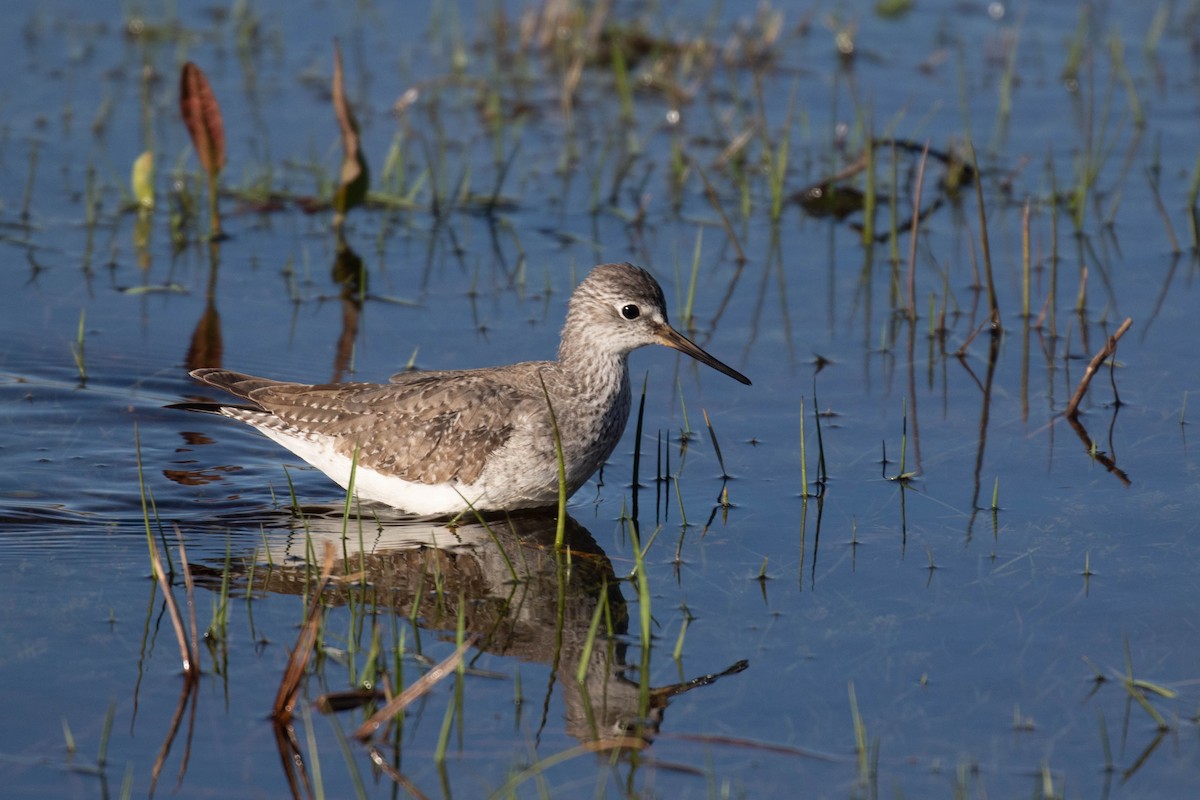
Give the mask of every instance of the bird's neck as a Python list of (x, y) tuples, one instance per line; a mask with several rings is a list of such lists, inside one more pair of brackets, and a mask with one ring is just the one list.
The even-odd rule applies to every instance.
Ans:
[(553, 388), (548, 388), (556, 412), (557, 422), (564, 441), (573, 441), (575, 445), (567, 455), (568, 481), (572, 491), (588, 479), (595, 470), (605, 462), (620, 439), (630, 412), (631, 396), (626, 352), (615, 351), (609, 343), (589, 339), (586, 327), (571, 326), (568, 320), (554, 367)]
[(568, 481), (572, 491), (584, 482), (609, 456), (621, 437), (630, 413), (631, 393), (626, 354), (602, 349), (561, 351), (557, 365), (555, 387), (549, 391), (563, 441), (573, 441), (575, 446), (566, 450)]
[[(562, 331), (557, 360), (557, 370), (563, 381), (558, 390), (571, 393), (571, 405), (581, 417), (578, 421), (581, 425), (610, 425), (616, 422), (614, 414), (620, 415), (622, 409), (627, 410), (630, 387), (627, 359), (628, 351), (613, 348), (612, 342), (597, 334), (593, 327), (576, 318), (575, 309), (570, 309)], [(586, 422), (582, 417), (592, 417)]]
[(612, 398), (628, 391), (629, 381), (626, 354), (592, 348), (560, 348), (558, 362), (560, 374), (565, 378), (570, 391), (577, 393), (576, 400), (588, 399), (600, 405), (608, 405)]

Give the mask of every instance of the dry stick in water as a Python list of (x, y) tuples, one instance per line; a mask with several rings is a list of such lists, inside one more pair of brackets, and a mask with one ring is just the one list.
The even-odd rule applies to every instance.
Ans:
[(360, 726), (353, 735), (360, 740), (364, 741), (374, 734), (379, 728), (417, 699), (431, 690), (433, 686), (456, 669), (464, 654), (475, 642), (478, 638), (476, 634), (471, 634), (452, 654), (407, 688)]
[(739, 265), (747, 263), (747, 259), (736, 234), (721, 204), (716, 191), (704, 171), (696, 161), (691, 162), (700, 176), (704, 185), (706, 197), (719, 216), (723, 227), (735, 250)]
[(190, 680), (195, 678), (197, 669), (195, 653), (189, 643), (189, 638), (185, 630), (183, 618), (171, 592), (169, 582), (162, 566), (154, 539), (151, 536), (148, 540), (153, 571), (154, 575), (162, 590), (172, 624), (175, 631), (180, 650), (183, 669), (186, 677)]
[(315, 586), (305, 623), (298, 638), (296, 646), (292, 652), (272, 708), (272, 717), (277, 723), (285, 724), (291, 719), (295, 702), (295, 696), (315, 643), (320, 616), (321, 596), (331, 574), (334, 562), (334, 548), (331, 542), (326, 542), (320, 579)]
[(413, 783), (390, 764), (378, 748), (371, 746), (368, 752), (373, 764), (413, 797), (419, 800), (429, 800), (427, 796)]
[[(190, 644), (184, 633), (182, 616), (174, 599), (162, 568), (153, 537), (149, 539), (153, 570), (162, 588), (182, 655), (185, 678), (184, 688), (167, 735), (162, 744), (152, 769), (149, 793), (152, 798), (160, 775), (193, 692), (198, 691), (198, 635), (195, 612), (194, 587), (182, 534), (177, 525), (175, 529), (179, 542), (180, 561), (187, 590), (191, 635)], [(191, 706), (192, 712), (187, 744), (180, 765), (179, 780), (183, 779), (190, 757), (190, 746), (196, 710), (194, 701)]]
[(1066, 418), (1068, 423), (1077, 434), (1089, 454), (1110, 472), (1125, 486), (1131, 485), (1131, 481), (1126, 472), (1117, 466), (1115, 459), (1095, 447), (1095, 443), (1079, 420), (1077, 416), (1070, 416)]
[(184, 540), (181, 530), (176, 524), (175, 529), (179, 543), (179, 553), (187, 594), (191, 640), (191, 651), (194, 655), (194, 659), (198, 659), (199, 648), (198, 639), (198, 630), (194, 594), (194, 583), (187, 558)]
[(1110, 336), (1102, 349), (1094, 355), (1087, 367), (1064, 413), (1067, 418), (1075, 418), (1078, 414), (1078, 407), (1091, 381), (1099, 368), (1105, 360), (1114, 355), (1117, 349), (1117, 342), (1132, 325), (1132, 318), (1127, 318), (1114, 334)]
[(993, 335), (999, 335), (1002, 331), (1001, 320), (993, 275), (986, 214), (982, 191), (982, 178), (978, 165), (973, 141), (970, 146), (971, 163), (975, 184), (980, 226), (980, 242), (985, 274), (990, 313), (990, 319)]

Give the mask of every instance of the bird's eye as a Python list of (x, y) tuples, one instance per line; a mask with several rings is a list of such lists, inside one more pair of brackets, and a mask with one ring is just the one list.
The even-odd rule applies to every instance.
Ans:
[(640, 314), (640, 310), (638, 306), (634, 304), (627, 304), (620, 309), (620, 314), (627, 320), (632, 320), (638, 318)]

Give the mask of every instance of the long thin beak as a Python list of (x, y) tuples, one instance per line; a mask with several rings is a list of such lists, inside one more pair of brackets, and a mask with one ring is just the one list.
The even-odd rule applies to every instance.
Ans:
[(751, 381), (743, 375), (715, 358), (686, 337), (681, 334), (668, 324), (664, 324), (658, 332), (659, 342), (664, 345), (682, 352), (746, 385), (751, 385)]

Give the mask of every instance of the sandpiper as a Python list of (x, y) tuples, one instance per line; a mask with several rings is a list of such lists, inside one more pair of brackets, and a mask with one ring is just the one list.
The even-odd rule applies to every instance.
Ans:
[(632, 406), (627, 354), (644, 345), (659, 344), (679, 350), (749, 386), (749, 379), (704, 351), (669, 325), (662, 288), (649, 273), (628, 263), (597, 265), (572, 294), (555, 361), (524, 362), (507, 366), (451, 371), (413, 371), (395, 375), (385, 384), (358, 382), (310, 385), (277, 381), (220, 369), (196, 369), (190, 375), (241, 398), (241, 403), (183, 402), (172, 407), (222, 414), (252, 426), (347, 488), (354, 469), (354, 489), (360, 499), (380, 502), (416, 515), (451, 515), (468, 509), (505, 510), (551, 505), (558, 500), (558, 463), (550, 409), (557, 420), (569, 494), (577, 491), (608, 458), (623, 433)]

